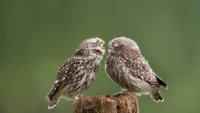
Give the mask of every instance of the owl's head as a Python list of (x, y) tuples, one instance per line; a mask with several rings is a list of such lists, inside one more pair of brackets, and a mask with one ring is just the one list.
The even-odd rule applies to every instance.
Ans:
[(83, 41), (79, 46), (76, 51), (75, 55), (78, 56), (84, 56), (93, 58), (94, 57), (102, 57), (104, 55), (105, 51), (105, 49), (103, 45), (106, 43), (101, 39), (96, 37), (97, 38), (90, 38)]
[(122, 37), (119, 37), (115, 38), (109, 42), (108, 47), (109, 45), (109, 53), (119, 54), (120, 53), (124, 51), (126, 51), (130, 50), (136, 52), (140, 52), (140, 50), (136, 42), (130, 39), (131, 38)]

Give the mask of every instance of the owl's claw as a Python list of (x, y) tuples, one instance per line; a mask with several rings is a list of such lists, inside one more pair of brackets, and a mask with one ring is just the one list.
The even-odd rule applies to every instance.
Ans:
[(79, 96), (75, 96), (74, 98), (74, 102), (73, 104), (74, 106), (79, 99)]
[(76, 102), (79, 98), (79, 96), (75, 96), (74, 99)]
[(73, 102), (73, 105), (74, 107), (77, 101), (76, 100)]
[(123, 90), (119, 92), (114, 94), (114, 97), (117, 97), (121, 95), (122, 93), (127, 91), (127, 89), (121, 89)]
[(119, 95), (123, 92), (119, 92), (117, 93), (116, 93), (112, 96), (116, 97), (121, 96)]

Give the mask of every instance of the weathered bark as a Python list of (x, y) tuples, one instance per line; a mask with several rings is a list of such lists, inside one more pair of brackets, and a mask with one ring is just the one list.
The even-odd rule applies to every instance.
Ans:
[(124, 92), (114, 97), (111, 97), (108, 95), (97, 96), (91, 97), (82, 96), (74, 105), (74, 113), (139, 113), (139, 107), (137, 98), (135, 94), (127, 92)]

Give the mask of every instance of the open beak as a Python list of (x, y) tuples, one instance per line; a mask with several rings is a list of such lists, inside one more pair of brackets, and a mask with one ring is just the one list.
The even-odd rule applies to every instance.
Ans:
[(102, 40), (99, 44), (100, 47), (105, 48), (102, 46), (106, 43), (103, 41)]
[(105, 51), (104, 45), (105, 43), (102, 39), (98, 44), (98, 46), (94, 47), (93, 50), (96, 54), (100, 55), (104, 55)]

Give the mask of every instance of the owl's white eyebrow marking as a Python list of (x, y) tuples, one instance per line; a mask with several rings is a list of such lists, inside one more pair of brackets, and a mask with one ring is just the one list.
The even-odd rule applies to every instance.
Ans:
[(97, 43), (97, 39), (93, 39), (92, 41), (91, 39), (91, 43)]

